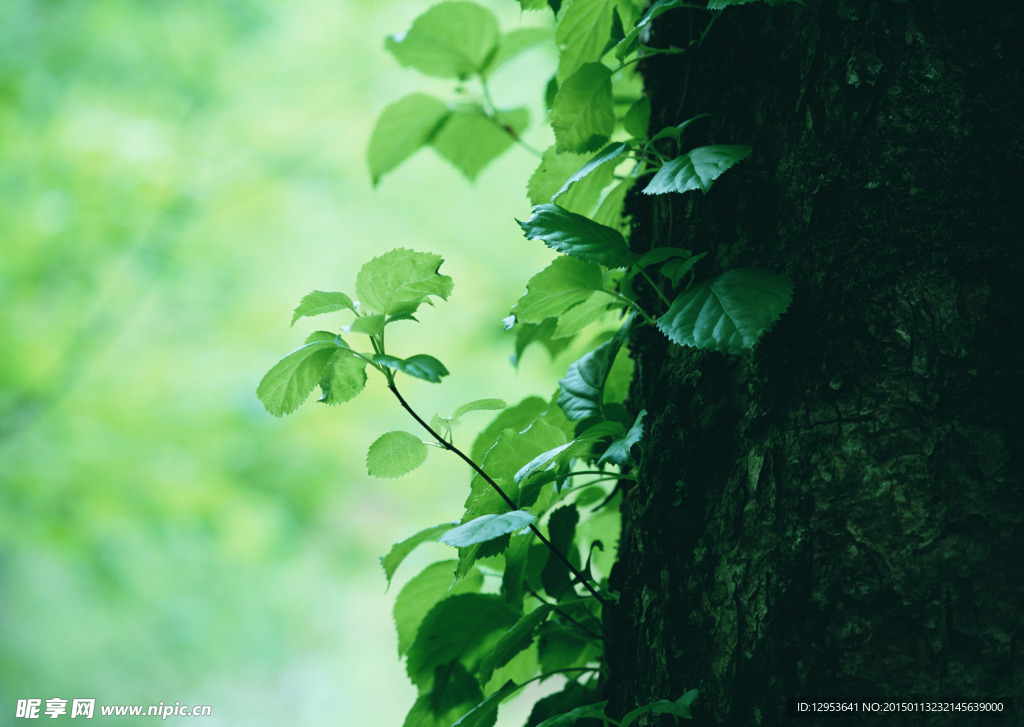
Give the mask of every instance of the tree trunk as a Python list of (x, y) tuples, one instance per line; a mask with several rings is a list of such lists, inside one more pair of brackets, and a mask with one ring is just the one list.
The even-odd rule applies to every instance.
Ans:
[[(635, 249), (672, 245), (710, 253), (698, 270), (698, 279), (731, 268), (757, 266), (788, 274), (796, 287), (792, 308), (751, 354), (727, 356), (676, 347), (650, 327), (631, 342), (638, 373), (632, 400), (648, 410), (646, 460), (623, 504), (623, 534), (613, 584), (621, 593), (621, 608), (608, 626), (609, 696), (617, 712), (699, 687), (698, 725), (783, 725), (790, 702), (857, 702), (858, 724), (973, 725), (979, 715), (960, 712), (866, 716), (862, 703), (979, 702), (1016, 698), (1016, 712), (996, 724), (1023, 724), (1024, 660), (1024, 453), (1022, 183), (1024, 178), (1023, 19), (1017, 0), (974, 3), (838, 0), (771, 8), (761, 3), (725, 9), (696, 53), (654, 58), (644, 68), (655, 131), (706, 111), (712, 115), (685, 131), (684, 150), (708, 143), (751, 144), (754, 155), (723, 175), (710, 191), (633, 199)], [(707, 13), (675, 9), (654, 23), (653, 47), (683, 46), (703, 29)], [(835, 715), (811, 715), (796, 725), (837, 725)]]

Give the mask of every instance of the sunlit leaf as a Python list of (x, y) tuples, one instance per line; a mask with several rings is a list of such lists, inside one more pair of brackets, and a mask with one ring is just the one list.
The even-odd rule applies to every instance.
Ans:
[(612, 93), (611, 70), (599, 63), (587, 63), (582, 66), (560, 86), (553, 102), (550, 119), (559, 151), (582, 153), (596, 151), (606, 144), (614, 129), (615, 123), (615, 113)]
[(373, 185), (377, 184), (382, 176), (396, 167), (418, 150), (430, 142), (450, 113), (447, 105), (434, 97), (421, 93), (412, 93), (386, 107), (378, 118), (368, 145), (368, 161)]
[(372, 259), (361, 268), (356, 280), (356, 291), (361, 303), (372, 310), (386, 315), (411, 314), (430, 296), (436, 296), (446, 300), (452, 290), (453, 285), (451, 277), (437, 273), (443, 261), (442, 256), (399, 248)]
[(313, 291), (305, 296), (293, 312), (292, 325), (303, 317), (309, 317), (334, 312), (345, 309), (355, 311), (354, 303), (346, 294), (338, 292)]
[(522, 296), (512, 309), (517, 319), (530, 323), (540, 323), (551, 317), (557, 317), (573, 306), (588, 300), (595, 292), (603, 290), (604, 284), (603, 276), (598, 265), (582, 261), (572, 257), (563, 256), (557, 258), (545, 269), (531, 278), (527, 285), (527, 293)]
[(474, 411), (491, 410), (491, 411), (504, 409), (508, 406), (503, 400), (495, 398), (487, 398), (473, 401), (457, 407), (453, 413), (452, 418), (458, 418), (467, 413)]
[(449, 375), (449, 371), (438, 359), (426, 354), (419, 354), (403, 359), (384, 354), (376, 354), (371, 357), (373, 361), (389, 368), (400, 371), (414, 377), (435, 383), (439, 383), (442, 377)]
[(319, 382), (323, 394), (318, 401), (328, 404), (338, 404), (351, 400), (364, 389), (367, 379), (365, 368), (367, 362), (347, 349), (337, 349), (327, 362)]
[(714, 278), (693, 285), (675, 299), (668, 311), (657, 322), (658, 327), (669, 339), (678, 344), (733, 354), (752, 348), (760, 337), (788, 308), (792, 299), (792, 286), (787, 277), (756, 268), (743, 268), (725, 272)]
[(257, 388), (257, 396), (271, 414), (279, 417), (294, 411), (306, 400), (313, 389), (320, 383), (327, 365), (339, 345), (334, 341), (341, 338), (329, 332), (317, 332), (311, 336), (306, 344), (294, 350), (272, 367), (262, 379)]
[(524, 108), (504, 112), (497, 120), (488, 117), (480, 107), (459, 107), (451, 113), (438, 130), (430, 143), (440, 154), (472, 181), (491, 162), (511, 146), (527, 125), (529, 116)]
[(407, 33), (388, 37), (386, 47), (402, 65), (411, 66), (428, 75), (445, 78), (465, 78), (483, 71), (498, 42), (499, 30), (497, 20), (491, 11), (473, 2), (445, 2), (433, 6), (416, 18)]
[(562, 83), (587, 62), (599, 60), (611, 34), (613, 19), (613, 10), (618, 6), (622, 12), (627, 12), (626, 3), (619, 0), (577, 0), (569, 5), (559, 19), (555, 32), (555, 41), (559, 48), (559, 64), (557, 74), (558, 83)]
[(528, 50), (543, 43), (551, 41), (553, 32), (548, 28), (534, 27), (523, 27), (514, 29), (501, 36), (497, 50), (487, 64), (484, 72), (489, 75), (506, 63)]
[(380, 436), (369, 448), (366, 460), (367, 472), (372, 476), (389, 479), (401, 476), (419, 467), (426, 460), (427, 447), (419, 437), (403, 431), (392, 431)]

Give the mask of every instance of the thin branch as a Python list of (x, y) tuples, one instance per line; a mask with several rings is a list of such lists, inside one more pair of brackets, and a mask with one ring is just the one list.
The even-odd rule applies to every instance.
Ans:
[[(491, 477), (478, 465), (459, 449), (445, 439), (414, 411), (398, 390), (392, 379), (388, 381), (388, 387), (396, 397), (404, 409), (428, 432), (446, 449), (457, 455), (488, 483), (505, 502), (511, 510), (518, 510), (517, 505)], [(606, 608), (610, 605), (589, 581), (543, 534), (532, 522), (529, 527), (534, 534), (569, 570), (580, 583)]]

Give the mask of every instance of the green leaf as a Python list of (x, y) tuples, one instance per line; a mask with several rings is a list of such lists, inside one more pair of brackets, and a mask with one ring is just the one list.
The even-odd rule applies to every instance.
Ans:
[(362, 304), (374, 311), (387, 315), (412, 314), (430, 296), (438, 296), (446, 301), (452, 290), (453, 285), (451, 277), (437, 273), (443, 260), (439, 255), (398, 248), (372, 259), (361, 268), (356, 280), (356, 292)]
[(601, 54), (611, 36), (613, 20), (613, 11), (618, 5), (625, 13), (627, 4), (616, 0), (576, 0), (570, 4), (559, 19), (555, 33), (555, 41), (559, 49), (559, 64), (556, 78), (561, 84), (587, 62), (600, 60)]
[(323, 403), (334, 405), (349, 401), (359, 394), (364, 389), (367, 379), (365, 368), (367, 362), (347, 349), (338, 349), (327, 361), (319, 382), (323, 394), (318, 400)]
[(359, 333), (371, 336), (378, 336), (384, 328), (386, 324), (385, 316), (382, 314), (369, 314), (365, 315), (357, 316), (350, 325), (342, 328), (345, 333)]
[[(607, 146), (590, 159), (570, 177), (552, 197), (557, 197), (565, 192), (574, 184), (585, 178), (596, 170), (613, 161), (630, 149), (626, 143), (617, 143)], [(613, 165), (608, 171), (614, 170)]]
[(638, 139), (643, 139), (647, 138), (650, 121), (651, 111), (650, 102), (648, 98), (644, 97), (634, 103), (627, 112), (623, 119), (623, 126), (626, 132)]
[(636, 317), (632, 314), (611, 339), (571, 364), (566, 375), (559, 383), (560, 387), (558, 403), (569, 419), (573, 421), (579, 421), (593, 417), (604, 419), (603, 412), (604, 388), (616, 356), (627, 337)]
[(635, 177), (630, 176), (622, 180), (607, 192), (591, 219), (596, 223), (611, 227), (623, 233), (628, 232), (630, 225), (630, 220), (623, 213), (626, 196), (637, 182)]
[(792, 286), (787, 277), (756, 268), (744, 268), (725, 272), (709, 280), (693, 285), (675, 299), (667, 313), (657, 320), (658, 327), (673, 343), (733, 354), (752, 348), (760, 337), (788, 308), (792, 299)]
[(431, 564), (404, 585), (395, 600), (393, 614), (397, 635), (399, 656), (404, 655), (411, 645), (426, 614), (436, 603), (447, 597), (461, 593), (478, 592), (483, 584), (483, 575), (475, 570), (467, 577), (455, 582), (454, 574), (457, 561), (453, 559)]
[(552, 360), (571, 343), (571, 339), (566, 337), (555, 338), (555, 333), (558, 326), (559, 320), (555, 318), (548, 318), (538, 324), (522, 322), (516, 326), (514, 354), (512, 360), (513, 366), (518, 366), (527, 347), (533, 343), (539, 343), (547, 350)]
[(516, 510), (502, 514), (491, 514), (483, 515), (463, 524), (444, 534), (439, 541), (455, 547), (464, 547), (488, 541), (506, 534), (516, 532), (527, 527), (537, 519), (533, 514), (524, 510)]
[(392, 431), (380, 436), (369, 448), (366, 460), (367, 471), (371, 476), (388, 479), (397, 478), (415, 469), (425, 462), (427, 454), (427, 447), (418, 436), (402, 431)]
[(503, 400), (495, 398), (486, 398), (472, 401), (456, 408), (452, 415), (452, 419), (456, 419), (467, 413), (474, 411), (489, 410), (500, 410), (504, 409), (508, 406)]
[(432, 681), (434, 669), (458, 659), (472, 672), (502, 634), (518, 620), (518, 614), (503, 603), (500, 596), (487, 594), (459, 594), (445, 599), (436, 604), (425, 617), (407, 656), (407, 672), (414, 684), (422, 687)]
[(492, 727), (496, 723), (498, 706), (512, 694), (519, 690), (520, 686), (513, 681), (509, 680), (499, 689), (467, 713), (452, 726), (455, 727)]
[(449, 375), (449, 371), (438, 359), (426, 354), (417, 354), (405, 359), (400, 359), (396, 357), (384, 354), (377, 354), (370, 357), (374, 362), (395, 370), (400, 371), (414, 377), (435, 383), (439, 383), (442, 377)]
[(633, 27), (616, 46), (616, 57), (621, 61), (629, 54), (645, 27), (662, 14), (670, 10), (681, 7), (695, 7), (693, 0), (657, 0), (636, 22)]
[(636, 708), (625, 715), (621, 722), (621, 727), (628, 727), (641, 716), (649, 712), (653, 714), (670, 714), (681, 718), (692, 719), (691, 706), (699, 694), (698, 690), (694, 689), (687, 692), (676, 701), (661, 700)]
[(647, 194), (662, 194), (672, 192), (684, 192), (698, 188), (707, 193), (713, 181), (725, 171), (751, 154), (750, 146), (734, 145), (715, 145), (699, 147), (686, 154), (666, 162), (655, 175), (643, 192)]
[(514, 405), (503, 410), (480, 434), (474, 442), (470, 454), (472, 460), (479, 463), (483, 461), (486, 454), (499, 440), (506, 429), (511, 429), (518, 432), (524, 431), (546, 411), (549, 405), (545, 400), (535, 396), (531, 396)]
[(436, 667), (431, 678), (425, 681), (424, 689), (405, 719), (402, 727), (449, 727), (464, 713), (484, 697), (479, 684), (461, 663), (456, 661)]
[(322, 331), (312, 334), (306, 344), (294, 350), (272, 367), (262, 379), (257, 388), (257, 396), (271, 414), (278, 417), (294, 412), (307, 398), (317, 384), (321, 382), (326, 368), (338, 346), (335, 340), (341, 341), (340, 337), (332, 333)]
[(469, 180), (474, 180), (483, 168), (509, 148), (527, 126), (529, 115), (525, 108), (504, 112), (496, 119), (490, 118), (479, 106), (465, 106), (453, 111), (437, 132), (431, 143), (438, 153), (464, 174)]
[(535, 27), (523, 27), (514, 29), (505, 34), (501, 38), (497, 50), (485, 67), (485, 74), (489, 75), (506, 63), (533, 47), (552, 40), (552, 33), (549, 28)]
[(301, 317), (310, 317), (347, 309), (352, 311), (356, 310), (353, 302), (345, 293), (335, 292), (313, 291), (305, 296), (294, 310), (291, 324), (294, 325)]
[(778, 6), (794, 2), (803, 6), (803, 0), (708, 0), (707, 10), (721, 10), (729, 6), (748, 4), (748, 3), (762, 1), (771, 6)]
[(561, 691), (539, 699), (533, 706), (525, 727), (535, 727), (540, 724), (546, 719), (565, 716), (570, 710), (586, 705), (590, 705), (596, 696), (596, 690), (591, 687), (585, 686), (575, 681), (569, 681)]
[(621, 466), (633, 461), (630, 449), (641, 441), (643, 434), (643, 426), (642, 422), (647, 410), (641, 410), (638, 414), (631, 428), (623, 437), (612, 442), (598, 461), (598, 465), (608, 461)]
[(368, 160), (373, 186), (377, 184), (382, 176), (396, 167), (418, 150), (430, 142), (450, 113), (446, 103), (426, 94), (412, 93), (385, 108), (376, 122), (368, 146)]
[(638, 258), (637, 254), (630, 251), (623, 235), (617, 230), (597, 223), (583, 216), (566, 210), (554, 204), (536, 205), (528, 221), (518, 223), (527, 239), (541, 239), (548, 247), (586, 262), (598, 263), (610, 268), (620, 268), (629, 266)]
[[(554, 549), (566, 556), (572, 563), (579, 560), (573, 544), (573, 539), (579, 518), (579, 513), (574, 503), (559, 508), (551, 513), (548, 520), (549, 539)], [(550, 553), (541, 575), (541, 581), (547, 594), (554, 599), (559, 599), (571, 588), (573, 576), (563, 561)]]
[(401, 563), (416, 547), (425, 542), (436, 542), (438, 537), (449, 530), (455, 527), (458, 523), (443, 523), (423, 530), (408, 538), (393, 545), (389, 553), (381, 558), (381, 564), (389, 584), (395, 572)]
[(582, 66), (561, 84), (552, 104), (550, 121), (559, 151), (582, 153), (596, 151), (606, 144), (614, 129), (615, 115), (611, 79), (612, 71), (600, 63), (587, 63)]
[(674, 259), (667, 262), (663, 265), (660, 272), (672, 282), (673, 287), (678, 287), (681, 281), (687, 274), (691, 272), (695, 265), (707, 255), (703, 252), (685, 259)]
[(500, 32), (496, 18), (492, 12), (472, 2), (445, 2), (433, 6), (416, 18), (408, 33), (388, 37), (385, 47), (404, 66), (411, 66), (428, 75), (445, 78), (465, 78), (483, 71), (497, 44)]
[(549, 604), (543, 604), (537, 608), (519, 619), (514, 626), (503, 634), (491, 652), (481, 661), (479, 672), (481, 684), (489, 681), (494, 670), (508, 663), (512, 658), (532, 644), (535, 631), (548, 617), (554, 609)]
[(540, 323), (549, 318), (559, 316), (572, 307), (590, 299), (595, 292), (604, 290), (603, 276), (599, 267), (593, 263), (584, 262), (575, 258), (563, 256), (557, 258), (545, 269), (531, 278), (527, 285), (527, 292), (517, 302), (512, 310), (518, 320), (529, 323)]
[(607, 700), (595, 703), (578, 707), (564, 714), (549, 718), (538, 724), (536, 727), (571, 727), (584, 719), (600, 719), (604, 717)]

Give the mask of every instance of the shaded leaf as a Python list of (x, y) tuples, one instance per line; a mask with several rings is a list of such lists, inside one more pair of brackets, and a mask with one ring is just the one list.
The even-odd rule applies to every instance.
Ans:
[(423, 683), (424, 690), (417, 699), (403, 723), (403, 727), (451, 727), (454, 721), (484, 697), (478, 683), (461, 663), (454, 661), (435, 668), (432, 678)]
[(537, 519), (533, 514), (524, 510), (517, 510), (501, 514), (486, 514), (469, 521), (449, 531), (440, 537), (439, 541), (455, 547), (464, 547), (491, 540), (500, 536), (519, 531), (527, 527)]
[(744, 268), (725, 272), (714, 278), (693, 285), (675, 299), (668, 311), (657, 322), (658, 327), (673, 343), (733, 354), (752, 348), (760, 337), (788, 308), (792, 299), (792, 286), (787, 277), (756, 268)]
[(640, 442), (643, 436), (643, 419), (646, 414), (646, 410), (640, 410), (632, 426), (623, 437), (612, 442), (598, 461), (598, 465), (608, 461), (621, 466), (633, 461), (630, 449)]
[(371, 476), (388, 479), (397, 478), (417, 468), (425, 462), (427, 454), (427, 446), (415, 435), (402, 431), (392, 431), (382, 435), (369, 447), (366, 460), (367, 471)]
[(595, 262), (610, 268), (622, 268), (631, 264), (638, 258), (637, 254), (630, 251), (625, 239), (618, 230), (597, 223), (582, 215), (571, 212), (555, 204), (536, 205), (529, 220), (519, 223), (527, 239), (540, 239), (550, 248), (565, 253), (585, 262)]
[(478, 436), (471, 449), (471, 459), (481, 464), (487, 452), (497, 443), (506, 428), (519, 432), (524, 431), (548, 409), (548, 402), (536, 396), (531, 396), (514, 405), (503, 410)]
[(543, 604), (537, 608), (519, 619), (514, 626), (503, 634), (493, 649), (481, 662), (479, 669), (479, 673), (481, 684), (489, 681), (495, 669), (505, 665), (516, 655), (530, 646), (533, 642), (535, 630), (548, 618), (554, 608), (547, 604)]
[(618, 4), (624, 12), (628, 10), (623, 3), (616, 0), (586, 0), (571, 3), (559, 19), (555, 32), (555, 41), (559, 49), (559, 64), (556, 76), (559, 83), (563, 83), (582, 66), (589, 61), (599, 60), (611, 34), (613, 21), (613, 11)]
[[(548, 520), (549, 539), (554, 549), (566, 556), (575, 565), (579, 559), (573, 543), (576, 526), (579, 520), (579, 513), (574, 503), (559, 508), (551, 513)], [(541, 573), (541, 581), (547, 594), (554, 599), (559, 599), (571, 588), (573, 576), (564, 562), (550, 553), (548, 559)]]
[(438, 602), (444, 598), (461, 593), (478, 592), (483, 584), (483, 575), (475, 570), (465, 578), (455, 582), (454, 575), (457, 560), (452, 559), (431, 564), (404, 585), (394, 601), (393, 614), (397, 635), (399, 657), (409, 649), (427, 612)]
[(452, 726), (455, 727), (492, 727), (496, 722), (499, 704), (520, 689), (520, 686), (513, 681), (509, 680), (498, 690), (489, 696), (467, 713)]
[(735, 145), (715, 145), (696, 148), (688, 153), (666, 162), (655, 175), (643, 192), (647, 194), (662, 194), (672, 192), (684, 192), (698, 188), (707, 193), (713, 181), (734, 165), (748, 156), (752, 150), (749, 146)]
[(590, 159), (572, 175), (566, 181), (553, 197), (557, 197), (565, 192), (575, 183), (585, 178), (596, 170), (617, 159), (630, 148), (625, 143), (616, 143), (607, 146)]
[(571, 727), (581, 720), (586, 719), (599, 719), (603, 717), (605, 713), (605, 709), (608, 703), (607, 701), (599, 702), (575, 708), (569, 712), (546, 719), (535, 727)]
[(438, 153), (464, 174), (468, 179), (473, 180), (492, 161), (509, 148), (528, 123), (528, 112), (523, 108), (502, 113), (497, 121), (485, 114), (482, 108), (467, 106), (452, 111), (430, 142)]
[(651, 109), (649, 98), (643, 97), (634, 103), (627, 112), (623, 120), (623, 126), (626, 132), (632, 136), (639, 139), (647, 138), (650, 121)]
[(627, 338), (635, 318), (632, 314), (611, 339), (570, 365), (566, 375), (559, 383), (558, 403), (569, 419), (573, 421), (578, 421), (593, 417), (604, 419), (603, 412), (604, 388), (616, 356), (619, 350)]
[(503, 603), (500, 596), (485, 594), (459, 594), (440, 601), (426, 615), (407, 656), (407, 672), (413, 683), (421, 687), (430, 682), (435, 668), (458, 659), (472, 672), (502, 634), (518, 620), (518, 614)]

